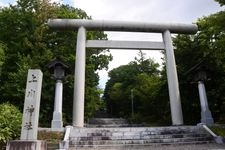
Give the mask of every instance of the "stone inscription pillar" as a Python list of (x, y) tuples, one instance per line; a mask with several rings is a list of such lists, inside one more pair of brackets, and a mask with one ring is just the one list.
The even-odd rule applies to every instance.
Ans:
[(37, 69), (33, 70), (34, 69), (29, 69), (28, 74), (26, 88), (25, 99), (23, 113), (22, 124), (21, 135), (20, 140), (37, 140), (37, 133), (38, 127), (39, 113), (40, 101), (41, 95), (42, 79), (43, 75), (41, 71)]
[(203, 81), (198, 81), (198, 87), (200, 100), (201, 110), (201, 123), (209, 124), (213, 124), (214, 122), (213, 118), (212, 117), (210, 109), (209, 111), (207, 96), (206, 97), (206, 92), (205, 87)]
[(81, 26), (78, 30), (77, 40), (76, 53), (75, 71), (74, 80), (74, 89), (73, 108), (73, 126), (78, 127), (83, 127), (84, 123), (84, 103), (85, 85), (85, 72), (86, 54), (86, 30), (85, 28)]
[(166, 30), (163, 34), (163, 39), (165, 47), (166, 63), (167, 76), (169, 92), (170, 102), (171, 114), (172, 120), (172, 124), (175, 125), (182, 125), (183, 123), (183, 117), (181, 104), (179, 88), (177, 73), (176, 66), (175, 58), (174, 53), (172, 42), (171, 35), (169, 30)]
[(42, 79), (43, 75), (42, 72), (38, 69), (29, 69), (28, 72), (27, 82), (26, 87), (25, 98), (23, 114), (22, 123), (22, 127), (20, 140), (15, 140), (7, 142), (6, 150), (47, 150), (47, 144), (45, 141), (37, 140), (38, 123), (39, 117), (40, 98), (41, 96)]

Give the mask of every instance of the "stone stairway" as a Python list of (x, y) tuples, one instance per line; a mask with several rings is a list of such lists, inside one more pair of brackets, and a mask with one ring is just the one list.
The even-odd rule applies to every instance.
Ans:
[(131, 125), (129, 124), (128, 124), (127, 120), (122, 118), (93, 118), (89, 119), (87, 124), (86, 127), (90, 128), (109, 127), (127, 127)]
[(117, 148), (121, 147), (146, 146), (160, 145), (183, 144), (201, 144), (213, 142), (213, 138), (207, 133), (205, 131), (202, 127), (198, 126), (173, 126), (169, 127), (138, 127), (110, 128), (73, 128), (70, 134), (70, 140), (69, 144), (70, 150), (77, 149), (85, 149), (90, 148), (101, 149), (112, 148), (117, 147)]

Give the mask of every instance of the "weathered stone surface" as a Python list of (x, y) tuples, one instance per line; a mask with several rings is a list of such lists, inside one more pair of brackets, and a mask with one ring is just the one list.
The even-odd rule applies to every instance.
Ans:
[(24, 104), (23, 115), (22, 124), (21, 135), (20, 139), (23, 140), (37, 140), (37, 134), (38, 126), (39, 114), (40, 100), (41, 96), (42, 80), (43, 75), (41, 71), (38, 69), (29, 69), (28, 72), (26, 88), (25, 99)]
[(17, 140), (13, 140), (15, 141), (10, 141), (7, 143), (7, 147), (6, 150), (47, 150), (47, 143), (44, 141), (39, 140), (29, 141)]
[(130, 125), (127, 121), (126, 119), (120, 118), (92, 118), (88, 120), (88, 125), (87, 123), (86, 127), (97, 127), (95, 128), (102, 127), (128, 127)]
[(160, 145), (183, 144), (199, 144), (212, 142), (212, 137), (201, 128), (203, 127), (193, 126), (174, 126), (170, 127), (138, 127), (132, 128), (128, 127), (124, 128), (73, 128), (73, 129), (70, 135), (70, 147), (75, 148), (84, 147), (82, 148), (92, 147), (94, 148), (111, 146), (118, 147), (122, 147), (142, 145)]

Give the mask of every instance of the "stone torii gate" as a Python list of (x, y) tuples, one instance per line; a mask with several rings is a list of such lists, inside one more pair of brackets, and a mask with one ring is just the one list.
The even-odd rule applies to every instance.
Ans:
[[(48, 22), (49, 27), (54, 29), (63, 30), (78, 30), (77, 39), (76, 53), (74, 90), (73, 109), (73, 126), (78, 127), (83, 127), (84, 123), (84, 102), (85, 80), (85, 66), (86, 48), (98, 48), (121, 49), (135, 49), (158, 50), (165, 50), (166, 60), (166, 66), (168, 82), (170, 103), (172, 122), (173, 125), (183, 125), (183, 117), (180, 96), (178, 80), (175, 59), (171, 36), (171, 33), (192, 34), (196, 33), (198, 29), (197, 25), (191, 24), (169, 24), (141, 22), (134, 22), (95, 20), (69, 19), (50, 19)], [(142, 32), (161, 33), (163, 38), (163, 42), (125, 41), (117, 41), (95, 40), (86, 40), (86, 30), (112, 31), (137, 32)]]

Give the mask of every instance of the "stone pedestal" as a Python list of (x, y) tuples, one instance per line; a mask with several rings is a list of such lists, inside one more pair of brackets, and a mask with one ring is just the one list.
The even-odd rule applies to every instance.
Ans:
[(7, 144), (6, 150), (47, 150), (47, 143), (45, 141), (37, 140), (29, 141), (19, 140), (15, 140), (13, 141), (9, 141)]
[(53, 119), (51, 123), (51, 128), (63, 128), (62, 115), (62, 113), (58, 112), (54, 112), (53, 115)]
[(212, 117), (211, 111), (209, 110), (204, 110), (206, 111), (202, 111), (201, 114), (201, 123), (204, 123), (208, 125), (214, 124), (214, 119)]

